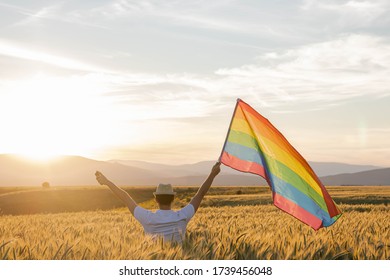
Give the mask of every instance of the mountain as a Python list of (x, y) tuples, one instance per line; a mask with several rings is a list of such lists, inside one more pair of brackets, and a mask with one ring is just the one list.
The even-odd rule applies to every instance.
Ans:
[[(197, 186), (203, 183), (215, 161), (205, 161), (192, 164), (174, 165), (169, 165), (136, 161), (99, 161), (77, 156), (64, 156), (45, 163), (32, 162), (13, 155), (0, 155), (0, 186), (41, 186), (43, 182), (47, 181), (53, 186), (92, 185), (97, 185), (94, 174), (96, 170), (103, 172), (107, 177), (119, 185), (136, 185), (143, 186), (147, 185), (154, 186), (160, 183), (171, 183), (175, 185), (192, 185)], [(321, 177), (325, 185), (390, 185), (389, 169), (375, 169), (356, 173), (344, 174)], [(214, 181), (214, 185), (266, 185), (265, 180), (256, 175), (239, 172), (223, 165), (221, 173)], [(349, 170), (360, 170), (364, 168), (373, 168), (373, 166), (351, 165), (339, 163), (310, 163), (319, 176), (339, 171)]]
[[(215, 161), (204, 161), (192, 164), (174, 165), (160, 164), (131, 160), (110, 160), (109, 162), (117, 163), (128, 166), (141, 168), (155, 172), (159, 172), (161, 176), (170, 177), (195, 176), (208, 174)], [(319, 177), (347, 173), (352, 173), (377, 169), (383, 168), (384, 167), (369, 165), (356, 165), (343, 163), (329, 162), (309, 162), (309, 164)], [(238, 175), (252, 176), (250, 174), (246, 174), (227, 167), (222, 169), (221, 174)]]
[[(195, 164), (193, 165), (189, 164), (181, 165), (172, 165), (153, 163), (141, 161), (131, 160), (111, 160), (108, 162), (121, 164), (126, 166), (142, 168), (143, 169), (158, 173), (160, 176), (167, 177), (180, 177), (184, 175), (193, 176), (208, 174), (210, 165), (207, 164), (210, 162), (203, 162), (199, 164)], [(208, 165), (206, 172), (204, 166), (204, 165)]]
[(19, 157), (11, 155), (0, 155), (0, 186), (24, 186), (41, 185), (44, 181), (48, 181), (52, 185), (96, 185), (95, 175), (95, 170), (99, 170), (111, 178), (115, 178), (117, 184), (128, 184), (131, 182), (144, 185), (158, 182), (158, 180), (150, 171), (140, 168), (125, 166), (120, 164), (94, 160), (78, 156), (63, 156), (45, 163), (37, 163), (23, 159)]
[[(155, 172), (164, 177), (171, 177), (196, 176), (203, 176), (207, 175), (210, 171), (211, 167), (215, 164), (215, 161), (204, 161), (191, 164), (173, 165), (162, 164), (131, 160), (110, 160), (109, 162), (113, 163), (117, 163), (128, 166), (141, 168)], [(223, 174), (251, 176), (251, 174), (242, 173), (231, 168), (226, 167), (221, 170), (221, 174)]]
[[(219, 174), (215, 179), (213, 183), (214, 186), (263, 186), (268, 184), (262, 177), (255, 175), (251, 174), (237, 175), (223, 174)], [(200, 186), (203, 182), (205, 180), (205, 176), (186, 176), (182, 177), (178, 177), (166, 179), (168, 183), (178, 186), (183, 185)]]
[[(140, 162), (131, 162), (141, 167), (128, 166), (112, 161), (107, 162), (94, 160), (78, 156), (63, 156), (45, 163), (37, 163), (12, 155), (0, 155), (0, 186), (41, 186), (43, 182), (47, 181), (53, 186), (92, 185), (97, 185), (94, 174), (96, 170), (103, 172), (108, 178), (113, 180), (117, 185), (156, 185), (160, 183), (171, 183), (175, 185), (199, 185), (204, 181), (214, 162), (203, 162), (191, 165), (173, 166), (167, 166), (159, 164)], [(226, 174), (222, 173), (215, 181), (215, 184), (222, 185), (257, 185), (264, 180), (255, 175), (241, 173), (234, 171), (238, 175)]]
[(319, 177), (327, 176), (346, 173), (353, 173), (372, 170), (383, 168), (384, 167), (369, 165), (356, 165), (343, 163), (331, 162), (309, 162), (309, 164)]
[(390, 185), (390, 168), (383, 168), (379, 169), (354, 173), (348, 174), (342, 174), (322, 177), (321, 180), (325, 185)]
[[(381, 185), (386, 186), (390, 186), (390, 168), (381, 168), (383, 169), (378, 169), (354, 173), (342, 174), (320, 177), (322, 183), (327, 186), (354, 185), (376, 186)], [(267, 182), (261, 177), (254, 175), (243, 175), (221, 174), (214, 180), (214, 185), (222, 185), (226, 186), (233, 185), (235, 186), (240, 185), (267, 185)], [(188, 176), (184, 177), (171, 178), (166, 182), (170, 182), (175, 185), (194, 185), (194, 182), (203, 182), (204, 176)]]

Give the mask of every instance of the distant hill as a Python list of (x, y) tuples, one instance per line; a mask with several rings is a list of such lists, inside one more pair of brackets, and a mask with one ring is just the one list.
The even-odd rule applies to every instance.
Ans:
[[(361, 185), (372, 186), (390, 186), (390, 168), (386, 168), (382, 169), (379, 169), (347, 174), (343, 174), (320, 177), (321, 182), (326, 186), (330, 186), (353, 185), (357, 186)], [(258, 185), (267, 185), (267, 182), (261, 177), (254, 175), (236, 175), (226, 174), (215, 178), (214, 185), (236, 186), (241, 185), (249, 186)], [(171, 178), (169, 182), (178, 185), (193, 185), (194, 182), (203, 182), (204, 177), (198, 176), (189, 176), (185, 177), (181, 177)]]
[[(162, 164), (152, 163), (142, 161), (126, 160), (111, 160), (108, 162), (117, 163), (128, 166), (142, 168), (153, 172), (157, 172), (160, 176), (165, 177), (172, 177), (195, 176), (202, 176), (207, 175), (210, 171), (211, 167), (215, 164), (216, 161), (204, 161), (191, 164), (173, 165)], [(224, 168), (221, 170), (221, 174), (231, 174), (238, 175), (251, 176), (251, 174), (242, 173), (230, 168)]]
[[(174, 165), (160, 164), (131, 160), (111, 160), (108, 162), (113, 162), (128, 166), (141, 168), (157, 172), (166, 177), (175, 177), (204, 175), (208, 173), (215, 162), (216, 161), (204, 161), (192, 164)], [(357, 165), (333, 162), (309, 162), (309, 164), (319, 177), (339, 174), (348, 173), (352, 173), (377, 169), (383, 168), (384, 167), (369, 165)], [(242, 173), (230, 168), (223, 168), (223, 169), (221, 174), (244, 175)]]
[[(46, 163), (36, 163), (11, 155), (0, 155), (0, 186), (40, 186), (43, 182), (47, 181), (53, 186), (97, 185), (94, 174), (96, 170), (102, 171), (107, 177), (119, 185), (136, 185), (143, 186), (147, 185), (154, 186), (160, 183), (171, 183), (175, 185), (188, 185), (199, 186), (205, 179), (215, 161), (205, 161), (193, 164), (169, 165), (136, 161), (99, 161), (77, 156), (64, 156)], [(390, 179), (386, 173), (377, 169), (354, 173), (348, 171), (371, 169), (375, 166), (353, 165), (338, 163), (321, 163), (315, 162), (310, 164), (317, 174), (326, 185), (341, 185), (345, 184), (358, 185), (390, 185)], [(256, 175), (239, 172), (223, 165), (221, 173), (214, 181), (214, 185), (266, 185), (265, 180)], [(322, 177), (320, 176), (338, 171), (342, 173), (352, 173)]]
[(65, 156), (49, 162), (39, 164), (10, 155), (0, 155), (0, 185), (5, 186), (24, 186), (41, 185), (43, 181), (48, 181), (52, 185), (97, 185), (94, 174), (96, 170), (102, 171), (108, 176), (115, 178), (116, 184), (130, 184), (134, 182), (141, 185), (145, 185), (158, 182), (159, 181), (154, 174), (147, 170), (140, 168), (125, 166), (120, 164), (94, 160), (77, 156)]
[[(77, 156), (65, 156), (46, 163), (36, 163), (11, 155), (0, 155), (0, 186), (40, 186), (43, 182), (48, 181), (52, 186), (97, 185), (94, 174), (96, 170), (102, 171), (105, 175), (119, 185), (156, 185), (162, 182), (178, 185), (200, 185), (205, 179), (214, 163), (213, 161), (174, 166), (138, 161), (99, 161)], [(241, 183), (243, 185), (257, 185), (264, 180), (255, 175), (251, 174), (242, 173), (223, 166), (223, 170), (216, 180), (214, 184), (223, 185), (236, 185)]]
[(390, 185), (390, 168), (382, 168), (384, 169), (379, 169), (349, 174), (342, 174), (322, 177), (321, 180), (325, 185), (371, 185), (375, 186), (382, 185), (386, 185), (384, 186)]
[[(262, 177), (256, 175), (250, 174), (240, 175), (220, 174), (214, 179), (213, 185), (218, 186), (252, 186), (261, 185), (263, 186), (268, 184)], [(194, 186), (200, 186), (204, 181), (206, 176), (186, 176), (182, 177), (165, 178), (165, 182), (168, 183), (168, 182), (174, 185), (178, 185), (187, 186), (185, 185)]]
[(334, 175), (348, 173), (353, 173), (372, 170), (384, 168), (384, 167), (379, 166), (367, 165), (356, 165), (343, 163), (331, 162), (309, 162), (309, 164), (319, 177)]

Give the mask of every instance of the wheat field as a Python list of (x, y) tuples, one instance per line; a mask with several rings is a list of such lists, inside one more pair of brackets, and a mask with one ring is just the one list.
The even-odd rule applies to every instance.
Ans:
[[(154, 241), (143, 234), (142, 228), (125, 208), (101, 211), (91, 211), (68, 213), (23, 215), (0, 215), (0, 258), (6, 260), (113, 260), (117, 259), (148, 260), (152, 259), (209, 260), (264, 259), (277, 260), (296, 259), (300, 260), (325, 259), (382, 260), (390, 259), (390, 210), (386, 203), (374, 204), (340, 204), (343, 215), (333, 226), (315, 231), (284, 212), (269, 204), (261, 205), (229, 205), (229, 202), (239, 200), (243, 204), (255, 195), (229, 195), (224, 206), (206, 206), (221, 198), (209, 196), (188, 225), (186, 238), (183, 244), (162, 243), (162, 240)], [(183, 198), (178, 203), (182, 203), (187, 199)], [(150, 206), (150, 201), (143, 204)]]

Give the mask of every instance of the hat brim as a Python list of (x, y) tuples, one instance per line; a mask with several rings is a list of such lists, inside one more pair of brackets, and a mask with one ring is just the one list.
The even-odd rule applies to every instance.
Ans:
[(168, 193), (164, 193), (154, 192), (152, 193), (156, 196), (157, 195), (176, 195), (176, 192)]

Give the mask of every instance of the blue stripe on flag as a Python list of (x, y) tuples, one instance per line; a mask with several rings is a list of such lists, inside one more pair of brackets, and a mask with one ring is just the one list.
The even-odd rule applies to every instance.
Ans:
[(263, 166), (262, 160), (258, 150), (253, 149), (236, 143), (228, 142), (227, 142), (224, 150), (231, 155), (232, 155), (242, 160), (258, 163), (259, 165)]
[(315, 201), (297, 189), (292, 185), (284, 181), (273, 174), (269, 174), (271, 178), (272, 189), (277, 193), (282, 196), (292, 201), (304, 209), (309, 212), (323, 221), (323, 226), (328, 226), (334, 223), (335, 220), (329, 216), (329, 213), (324, 211), (322, 208), (317, 205)]

